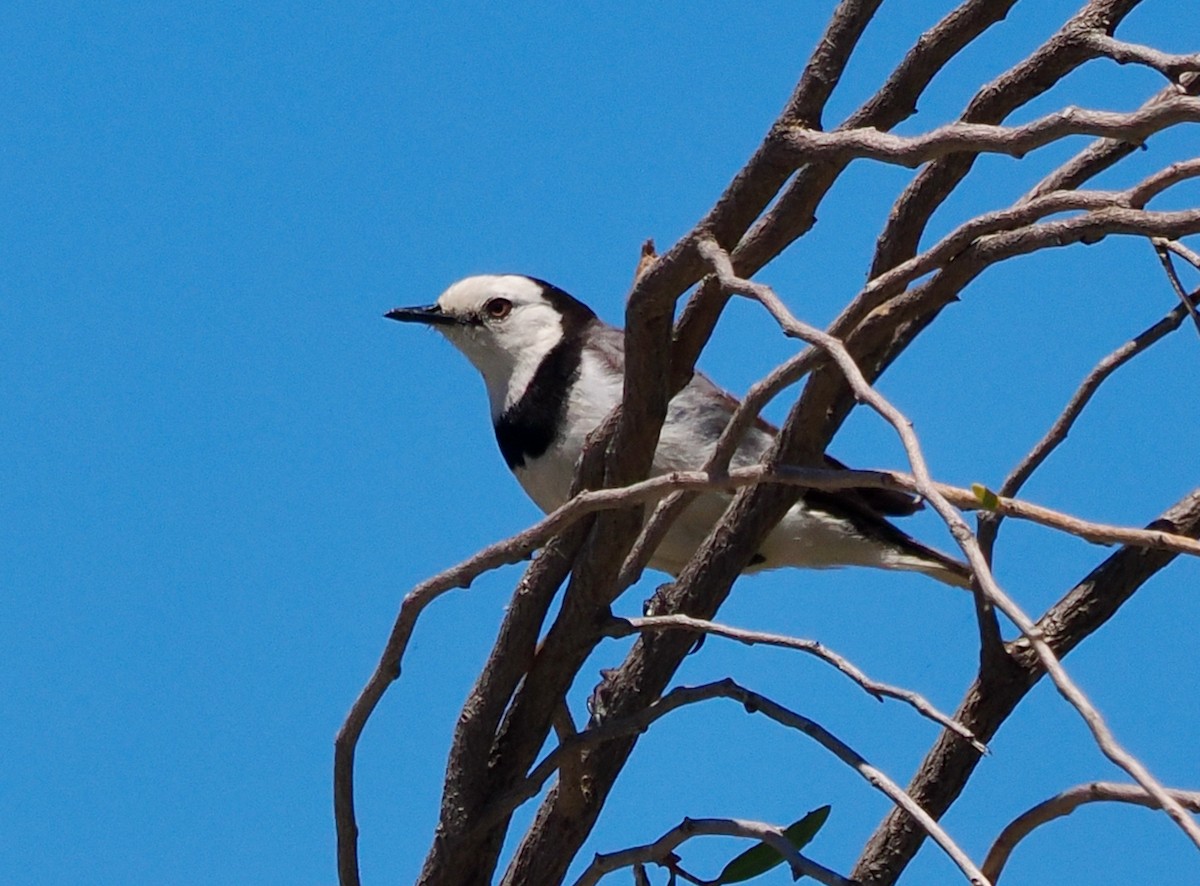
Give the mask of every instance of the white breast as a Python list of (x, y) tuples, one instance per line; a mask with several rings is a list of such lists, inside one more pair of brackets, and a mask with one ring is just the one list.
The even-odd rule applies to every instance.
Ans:
[(585, 349), (581, 355), (580, 375), (568, 398), (565, 420), (558, 436), (543, 455), (535, 459), (528, 459), (525, 465), (516, 468), (514, 472), (523, 489), (538, 506), (547, 513), (562, 505), (567, 499), (576, 464), (589, 434), (602, 423), (612, 409), (620, 403), (623, 382), (600, 357)]

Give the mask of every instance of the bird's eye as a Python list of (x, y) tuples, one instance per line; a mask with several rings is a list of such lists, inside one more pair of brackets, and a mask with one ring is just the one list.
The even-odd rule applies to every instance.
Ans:
[(504, 298), (492, 298), (485, 306), (485, 312), (488, 318), (497, 320), (505, 318), (511, 313), (513, 306), (512, 302)]

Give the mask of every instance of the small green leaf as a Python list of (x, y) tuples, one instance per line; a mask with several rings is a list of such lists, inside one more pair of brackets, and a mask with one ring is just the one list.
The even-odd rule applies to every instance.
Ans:
[[(713, 884), (728, 884), (742, 882), (765, 873), (783, 862), (783, 857), (767, 843), (763, 842), (742, 853), (729, 862)], [(802, 818), (785, 829), (784, 834), (797, 850), (809, 843), (827, 820), (831, 807), (827, 804), (810, 812)]]
[(974, 482), (970, 488), (983, 507), (988, 510), (996, 510), (999, 505), (999, 501), (998, 496), (984, 485)]

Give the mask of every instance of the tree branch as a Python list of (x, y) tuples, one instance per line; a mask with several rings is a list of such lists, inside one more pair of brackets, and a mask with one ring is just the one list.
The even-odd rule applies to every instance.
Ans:
[[(1006, 499), (1016, 495), (1034, 472), (1067, 437), (1075, 422), (1105, 380), (1119, 368), (1180, 327), (1191, 306), (1191, 299), (1185, 296), (1183, 305), (1176, 306), (1160, 320), (1105, 357), (1089, 372), (1075, 392), (1062, 412), (1044, 436), (1009, 474), (1000, 487), (999, 496)], [(994, 544), (1001, 520), (1011, 512), (998, 507), (992, 514), (981, 516), (980, 541), (989, 552)], [(1128, 543), (1129, 539), (1119, 539), (1109, 536), (1103, 540)], [(1101, 540), (1099, 536), (1090, 536), (1095, 540)]]
[(961, 122), (949, 124), (919, 136), (903, 137), (872, 129), (857, 129), (828, 132), (806, 129), (790, 129), (785, 140), (795, 163), (828, 162), (847, 163), (855, 159), (869, 159), (912, 167), (949, 155), (967, 152), (971, 154), (994, 153), (1021, 157), (1033, 150), (1072, 135), (1093, 135), (1139, 144), (1156, 132), (1179, 123), (1200, 121), (1200, 99), (1178, 94), (1162, 102), (1150, 104), (1128, 114), (1089, 110), (1069, 107), (1017, 127), (1009, 127)]
[(519, 790), (498, 800), (496, 814), (534, 795), (557, 766), (558, 758), (579, 743), (598, 745), (620, 737), (641, 734), (654, 722), (677, 708), (714, 698), (727, 698), (740, 702), (749, 713), (760, 713), (781, 724), (797, 730), (813, 739), (858, 773), (872, 786), (916, 818), (973, 884), (985, 884), (986, 880), (968, 857), (932, 818), (890, 779), (842, 741), (815, 722), (784, 707), (764, 696), (742, 687), (730, 678), (696, 687), (679, 687), (632, 716), (604, 721), (580, 734), (576, 741), (559, 747), (537, 767)]
[[(490, 883), (508, 820), (490, 804), (525, 781), (553, 724), (558, 723), (563, 748), (579, 741), (561, 715), (563, 694), (602, 635), (610, 602), (639, 572), (669, 516), (690, 491), (719, 489), (733, 494), (729, 510), (682, 574), (660, 595), (665, 611), (710, 619), (766, 534), (793, 502), (799, 485), (850, 483), (813, 470), (854, 399), (972, 279), (995, 262), (1052, 246), (1093, 242), (1118, 232), (1172, 240), (1200, 231), (1200, 211), (1148, 212), (1145, 200), (1195, 173), (1200, 160), (1176, 164), (1124, 192), (1041, 193), (1028, 204), (973, 220), (913, 260), (928, 218), (960, 182), (979, 151), (1022, 152), (1076, 132), (1109, 135), (1044, 180), (1048, 192), (1072, 189), (1133, 150), (1123, 139), (1141, 140), (1170, 118), (1198, 120), (1193, 56), (1174, 56), (1114, 40), (1111, 33), (1137, 0), (1091, 0), (1031, 56), (978, 91), (958, 123), (909, 139), (882, 133), (915, 111), (916, 101), (945, 63), (1007, 13), (1013, 0), (967, 0), (921, 37), (880, 90), (833, 134), (812, 132), (879, 1), (842, 0), (790, 101), (759, 148), (702, 220), (665, 254), (645, 263), (636, 278), (626, 314), (626, 388), (614, 435), (596, 448), (593, 487), (606, 487), (604, 497), (581, 497), (490, 553), (508, 563), (528, 544), (547, 545), (525, 576), (455, 732), (438, 830), (421, 882)], [(669, 399), (688, 379), (730, 293), (713, 277), (702, 283), (672, 331), (674, 300), (704, 277), (718, 249), (725, 280), (750, 275), (813, 225), (815, 208), (854, 155), (927, 165), (899, 201), (877, 248), (870, 284), (831, 328), (842, 369), (860, 373), (849, 385), (830, 364), (829, 349), (807, 349), (756, 386), (735, 416), (705, 471), (640, 482), (649, 469)], [(1004, 603), (975, 541), (949, 503), (1035, 519), (1089, 539), (1149, 545), (1110, 556), (1095, 583), (1067, 598), (1103, 619), (1177, 551), (1195, 552), (1189, 520), (1142, 530), (1103, 527), (1001, 496), (997, 500), (933, 483), (902, 415), (875, 401), (906, 442), (914, 477), (879, 473), (852, 485), (912, 488), (933, 502), (977, 567), (986, 597)], [(559, 878), (591, 826), (635, 741), (634, 733), (607, 740), (571, 757), (571, 783), (551, 791), (517, 852), (504, 882), (512, 884)], [(1014, 128), (999, 125), (1009, 113), (1044, 92), (1087, 60), (1102, 56), (1151, 66), (1178, 81), (1132, 114), (1069, 111)], [(406, 597), (379, 666), (340, 732), (335, 753), (335, 803), (339, 834), (339, 875), (344, 883), (358, 883), (351, 777), (355, 744), (367, 717), (396, 673), (417, 616), (440, 592), (436, 576)], [(643, 630), (624, 664), (605, 681), (603, 711), (614, 723), (653, 707), (691, 645), (689, 630)], [(1061, 684), (1053, 654), (1065, 654), (1078, 639), (1064, 639), (1051, 612), (1034, 626), (1027, 645), (1010, 644), (997, 668), (979, 678), (1000, 719), (980, 721), (994, 731), (1022, 693), (1047, 667)], [(741, 435), (770, 397), (811, 370), (812, 376), (772, 449), (770, 464), (749, 475), (725, 469)], [(861, 864), (899, 871), (912, 838), (896, 836), (912, 823), (899, 811), (890, 816), (882, 852), (869, 847)], [(980, 753), (948, 730), (937, 751), (967, 770)], [(953, 772), (918, 805), (940, 816), (939, 803), (958, 790)], [(558, 617), (538, 644), (550, 603), (572, 565), (573, 573)], [(456, 575), (467, 583), (489, 565), (471, 558)], [(1070, 610), (1062, 614), (1081, 638), (1089, 632)], [(989, 734), (968, 716), (962, 723), (985, 741)], [(644, 528), (641, 507), (660, 503)], [(905, 292), (912, 281), (933, 270), (934, 277)], [(1047, 215), (1066, 211), (1077, 216), (1046, 221)]]
[[(1039, 826), (1072, 813), (1081, 805), (1096, 802), (1116, 802), (1132, 804), (1154, 809), (1160, 808), (1158, 802), (1140, 786), (1105, 782), (1094, 782), (1075, 786), (1027, 810), (1006, 826), (991, 847), (982, 869), (993, 883), (997, 882), (1010, 856), (1017, 844)], [(1193, 812), (1200, 812), (1200, 792), (1171, 789), (1168, 793), (1182, 806)]]
[(1147, 790), (1200, 850), (1200, 828), (1140, 761), (1121, 746), (1089, 699), (1067, 674), (1051, 646), (1047, 644), (1032, 620), (998, 586), (977, 540), (963, 519), (934, 485), (911, 422), (870, 386), (844, 345), (835, 338), (795, 319), (769, 287), (737, 278), (728, 257), (714, 242), (704, 241), (698, 246), (727, 288), (756, 297), (788, 333), (819, 347), (831, 357), (842, 372), (858, 400), (873, 409), (893, 427), (901, 439), (920, 492), (945, 522), (966, 556), (981, 592), (1018, 627), (1037, 655), (1059, 692), (1084, 720), (1102, 753)]
[[(1087, 43), (1088, 36), (1095, 33), (1110, 34), (1125, 16), (1138, 5), (1139, 0), (1091, 0), (1029, 56), (980, 88), (969, 102), (960, 119), (964, 123), (998, 124), (1013, 111), (1049, 90), (1062, 79), (1095, 56), (1097, 51)], [(931, 163), (917, 175), (895, 202), (887, 225), (878, 241), (869, 277), (874, 277), (913, 255), (929, 220), (937, 209), (970, 171), (976, 158), (974, 153), (967, 152), (945, 156)], [(836, 335), (845, 335), (845, 330), (835, 325), (831, 331)]]
[[(1200, 314), (1196, 311), (1195, 298), (1200, 291), (1189, 295), (1184, 288), (1175, 270), (1170, 253), (1185, 254), (1191, 251), (1176, 241), (1160, 238), (1152, 238), (1152, 243), (1172, 287), (1183, 307), (1190, 316), (1198, 332), (1200, 332)], [(1200, 263), (1200, 254), (1195, 259)], [(1200, 264), (1195, 265), (1200, 269)]]
[(794, 879), (807, 875), (828, 886), (855, 886), (851, 881), (805, 857), (792, 846), (781, 829), (764, 823), (732, 819), (686, 819), (651, 843), (607, 854), (597, 854), (591, 864), (575, 882), (573, 886), (593, 886), (607, 874), (619, 869), (652, 862), (669, 867), (674, 849), (695, 836), (722, 836), (743, 837), (764, 842), (772, 846), (789, 865)]
[[(1061, 659), (1107, 622), (1148, 579), (1171, 562), (1175, 555), (1167, 552), (1150, 552), (1126, 547), (1107, 558), (1037, 621), (1037, 629)], [(989, 741), (1023, 698), (1045, 673), (1043, 664), (1025, 641), (1009, 643), (1002, 667), (978, 674), (954, 715), (982, 741)], [(963, 790), (981, 757), (954, 734), (943, 733), (923, 760), (907, 791), (935, 816), (943, 814)], [(851, 876), (866, 886), (886, 886), (894, 883), (925, 839), (922, 829), (897, 812), (890, 813), (871, 837)], [(1200, 488), (1164, 512), (1151, 526), (1194, 538), (1200, 536)]]
[(671, 614), (627, 619), (614, 619), (604, 629), (605, 635), (613, 637), (623, 637), (641, 632), (673, 629), (728, 638), (749, 645), (764, 645), (790, 649), (811, 654), (831, 665), (880, 702), (888, 697), (905, 702), (927, 718), (960, 735), (963, 739), (973, 743), (980, 753), (987, 753), (987, 747), (976, 740), (969, 730), (940, 711), (919, 693), (873, 680), (847, 659), (817, 641), (737, 628), (681, 614)]
[(1106, 34), (1096, 32), (1092, 32), (1084, 36), (1085, 43), (1099, 55), (1105, 56), (1120, 64), (1137, 64), (1154, 69), (1170, 80), (1175, 81), (1188, 72), (1200, 71), (1200, 52), (1182, 55), (1166, 53), (1147, 46), (1120, 41)]

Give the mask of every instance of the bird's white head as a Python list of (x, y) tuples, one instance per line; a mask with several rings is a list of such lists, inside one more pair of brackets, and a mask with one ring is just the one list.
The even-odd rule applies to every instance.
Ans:
[(493, 416), (498, 416), (520, 397), (545, 357), (570, 337), (576, 336), (596, 316), (588, 307), (557, 287), (538, 279), (519, 275), (479, 275), (458, 281), (445, 290), (433, 305), (393, 309), (384, 316), (398, 321), (422, 323), (437, 329), (467, 357), (482, 375), (487, 385)]

